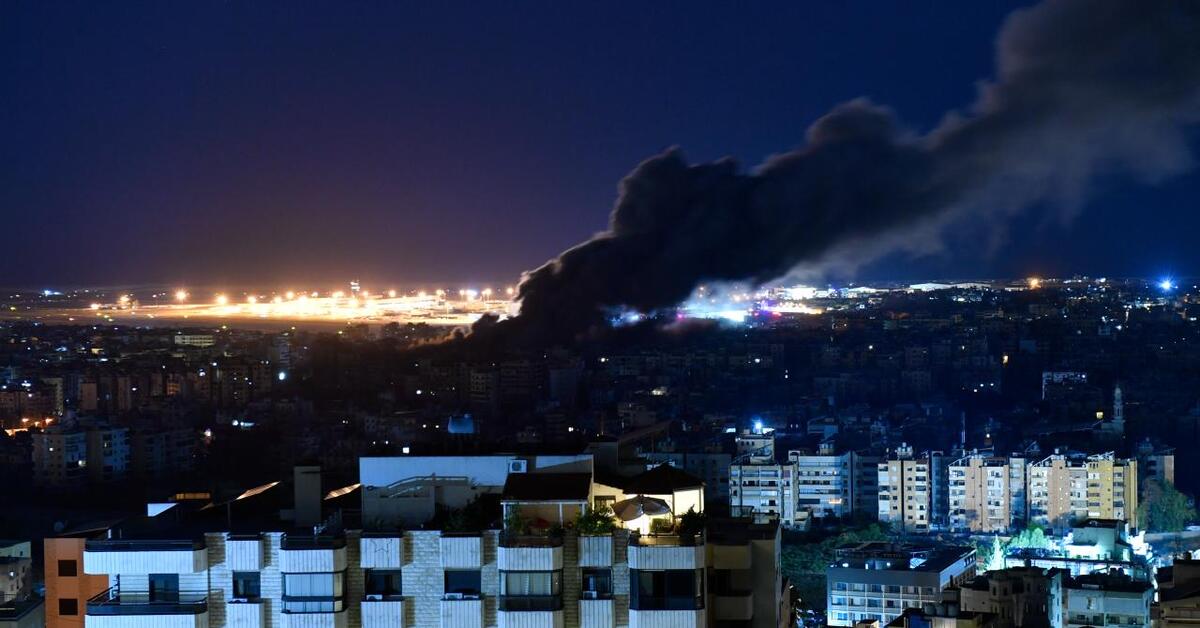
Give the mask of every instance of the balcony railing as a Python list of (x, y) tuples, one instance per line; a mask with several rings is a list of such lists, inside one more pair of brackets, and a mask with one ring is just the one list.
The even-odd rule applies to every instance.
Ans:
[(85, 541), (85, 551), (94, 552), (125, 552), (148, 551), (190, 551), (206, 549), (206, 545), (204, 539), (184, 540), (136, 540), (114, 539), (94, 539)]
[(560, 535), (546, 535), (516, 534), (508, 532), (501, 532), (499, 541), (501, 547), (516, 548), (531, 548), (562, 547), (564, 538)]
[(158, 592), (152, 597), (148, 591), (138, 590), (123, 590), (119, 587), (113, 587), (87, 600), (87, 615), (195, 615), (207, 612), (207, 593), (202, 591), (189, 591), (164, 593)]
[(635, 611), (685, 610), (696, 610), (704, 608), (704, 600), (702, 596), (656, 596), (632, 595), (630, 602), (630, 610)]
[(499, 610), (503, 612), (553, 611), (563, 610), (563, 601), (561, 595), (553, 595), (549, 596), (499, 596)]
[(281, 549), (288, 550), (312, 550), (343, 549), (346, 545), (346, 538), (339, 536), (302, 536), (284, 535), (281, 541)]
[(629, 540), (630, 545), (642, 547), (664, 546), (673, 547), (690, 547), (704, 545), (704, 537), (703, 533), (685, 534), (672, 533), (668, 534), (661, 533), (639, 534), (635, 533), (630, 535)]

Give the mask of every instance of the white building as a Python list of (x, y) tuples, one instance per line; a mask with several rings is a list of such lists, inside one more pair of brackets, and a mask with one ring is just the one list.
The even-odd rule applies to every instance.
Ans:
[[(414, 477), (429, 478), (434, 501), (464, 499), (466, 488), (439, 491), (443, 466), (457, 460), (458, 475), (487, 483), (476, 493), (503, 506), (506, 529), (464, 523), (454, 531), (396, 525), (398, 521), (378, 519), (361, 529), (325, 524), (300, 530), (292, 526), (221, 528), (246, 503), (277, 490), (273, 484), (249, 491), (230, 503), (173, 513), (186, 504), (153, 508), (157, 515), (85, 543), (83, 573), (108, 576), (113, 588), (86, 602), (86, 628), (264, 627), (283, 628), (433, 627), (456, 628), (706, 628), (727, 625), (780, 628), (789, 624), (788, 602), (779, 569), (780, 527), (741, 520), (708, 521), (707, 529), (691, 527), (684, 511), (703, 511), (703, 487), (666, 465), (636, 477), (609, 482), (654, 490), (640, 495), (667, 505), (667, 512), (653, 515), (655, 533), (622, 528), (582, 535), (559, 527), (607, 496), (630, 498), (622, 489), (594, 481), (590, 456), (528, 459), (502, 457), (424, 459), (417, 468), (404, 459), (362, 459), (360, 479), (415, 487)], [(311, 516), (311, 503), (344, 498), (349, 492), (333, 491), (323, 499), (309, 468), (297, 468), (295, 514)], [(399, 512), (408, 515), (411, 509), (379, 507), (373, 513)], [(376, 501), (411, 497), (375, 497)], [(411, 471), (421, 476), (398, 477)]]
[(836, 455), (832, 443), (822, 443), (815, 456), (798, 451), (789, 451), (789, 460), (794, 468), (794, 489), (797, 510), (808, 513), (814, 517), (843, 517), (851, 514), (854, 503), (854, 451)]
[(1072, 578), (1066, 585), (1066, 625), (1070, 628), (1082, 628), (1086, 626), (1150, 626), (1151, 607), (1155, 594), (1154, 587), (1150, 582), (1134, 580), (1126, 576), (1094, 573), (1089, 575)]
[(976, 571), (976, 553), (973, 548), (952, 546), (927, 547), (871, 542), (836, 549), (834, 564), (827, 569), (827, 621), (829, 626), (853, 626), (860, 621), (877, 621), (884, 625), (899, 617), (906, 608), (922, 609), (926, 604), (936, 604), (942, 601), (942, 590), (952, 586), (958, 587), (974, 578)]

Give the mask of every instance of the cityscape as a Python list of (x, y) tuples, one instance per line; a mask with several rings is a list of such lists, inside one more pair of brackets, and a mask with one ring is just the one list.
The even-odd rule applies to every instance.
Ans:
[[(14, 118), (0, 125), (28, 143), (0, 155), (0, 208), (11, 233), (0, 275), (0, 628), (1172, 628), (1200, 624), (1200, 289), (1193, 209), (1200, 187), (1192, 153), (1200, 111), (1200, 5), (1162, 0), (1044, 0), (973, 7), (657, 6), (617, 19), (618, 7), (216, 4), (0, 5), (0, 40), (10, 40)], [(705, 116), (675, 101), (656, 123), (640, 119), (675, 90), (739, 91), (738, 75), (768, 72), (803, 45), (846, 50), (822, 86), (759, 86), (774, 108), (807, 101), (799, 144), (752, 167), (707, 154), (708, 141), (728, 138)], [(644, 157), (620, 182), (603, 230), (593, 216), (537, 207), (587, 189), (578, 132), (612, 163)], [(883, 87), (901, 65), (936, 85), (967, 75), (977, 90), (948, 106), (923, 83), (879, 92), (833, 79), (861, 65)], [(618, 73), (646, 92), (644, 109), (609, 102), (599, 87)], [(778, 139), (774, 121), (728, 120), (737, 133)], [(698, 78), (671, 65), (679, 45), (708, 73)], [(490, 169), (471, 172), (495, 141), (510, 151)], [(690, 139), (703, 159), (695, 162), (655, 133)], [(751, 93), (714, 95), (705, 107), (737, 109)], [(419, 175), (384, 173), (412, 153)], [(944, 61), (946, 78), (921, 64), (925, 51)], [(1165, 227), (1159, 241), (1139, 236), (1142, 222)], [(530, 108), (543, 114), (510, 143)], [(83, 92), (95, 109), (62, 103)], [(917, 126), (901, 125), (898, 111), (912, 108)], [(101, 149), (110, 158), (75, 163)]]

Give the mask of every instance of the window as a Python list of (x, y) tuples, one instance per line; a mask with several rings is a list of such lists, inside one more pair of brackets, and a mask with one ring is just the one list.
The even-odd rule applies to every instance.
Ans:
[[(78, 616), (78, 600), (73, 598), (59, 598), (59, 616)], [(65, 561), (68, 562), (75, 562), (73, 561)]]
[(447, 598), (456, 598), (478, 599), (481, 594), (481, 579), (480, 570), (446, 570), (444, 577), (444, 590)]
[(73, 560), (57, 560), (58, 570), (58, 577), (73, 577), (77, 576), (77, 561)]
[(612, 575), (611, 568), (583, 568), (581, 576), (581, 597), (585, 599), (608, 599), (612, 597)]
[(524, 571), (501, 571), (500, 594), (507, 596), (548, 596), (561, 594), (561, 571), (538, 572)]
[(631, 591), (630, 608), (634, 610), (688, 610), (704, 608), (704, 569), (695, 570), (631, 570)]
[(344, 607), (344, 572), (327, 572), (323, 573), (283, 574), (283, 610), (287, 613), (295, 613), (340, 612)]
[(148, 574), (148, 585), (149, 601), (154, 602), (179, 602), (179, 578), (178, 574)]
[(394, 598), (402, 595), (402, 573), (398, 570), (364, 570), (364, 593), (368, 596), (377, 596), (381, 598)]
[(553, 611), (562, 609), (561, 589), (562, 585), (562, 571), (500, 571), (500, 587), (499, 610), (504, 611)]
[(255, 602), (259, 600), (261, 596), (260, 589), (260, 572), (241, 572), (235, 571), (232, 575), (232, 595), (233, 599)]

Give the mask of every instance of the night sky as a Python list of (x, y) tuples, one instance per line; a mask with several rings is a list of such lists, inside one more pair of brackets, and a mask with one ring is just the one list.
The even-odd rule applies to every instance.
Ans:
[[(693, 162), (734, 156), (747, 168), (802, 143), (805, 128), (834, 104), (863, 95), (892, 108), (918, 131), (934, 126), (945, 111), (971, 103), (977, 81), (991, 75), (994, 34), (1015, 3), (882, 3), (871, 1), (794, 3), (522, 3), (8, 2), (0, 8), (0, 205), (4, 234), (0, 284), (28, 288), (118, 284), (328, 286), (356, 277), (378, 284), (506, 282), (604, 227), (620, 179), (645, 157), (677, 144)], [(920, 259), (894, 256), (861, 270), (862, 279), (1074, 274), (1111, 275), (1193, 275), (1200, 264), (1200, 216), (1193, 210), (1200, 177), (1195, 172), (1150, 189), (1122, 179), (1105, 180), (1082, 215), (1065, 225), (1055, 213), (1036, 207), (1013, 224), (1009, 244), (990, 256), (977, 241), (953, 237), (946, 253)]]

